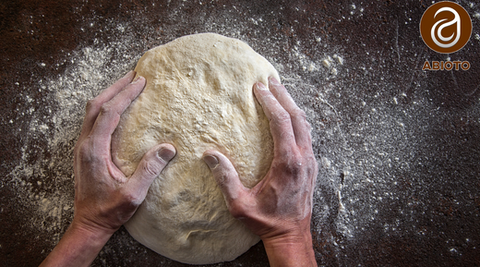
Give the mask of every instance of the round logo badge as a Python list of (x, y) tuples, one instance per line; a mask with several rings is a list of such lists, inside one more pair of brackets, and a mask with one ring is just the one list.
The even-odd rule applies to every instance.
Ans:
[(466, 45), (470, 38), (472, 31), (472, 24), (470, 16), (463, 7), (453, 2), (445, 1), (431, 5), (424, 13), (420, 22), (420, 32), (423, 40), (428, 47), (436, 52), (446, 54), (456, 52)]

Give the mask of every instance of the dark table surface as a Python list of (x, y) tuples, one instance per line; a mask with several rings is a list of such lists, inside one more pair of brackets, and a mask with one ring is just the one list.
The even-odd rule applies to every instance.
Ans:
[[(209, 1), (157, 1), (143, 0), (121, 1), (1, 1), (0, 6), (1, 170), (0, 175), (0, 266), (37, 266), (62, 236), (73, 216), (73, 184), (72, 149), (78, 137), (86, 101), (134, 67), (140, 56), (148, 49), (190, 33), (213, 32), (243, 40), (268, 59), (280, 72), (283, 82), (301, 108), (305, 110), (312, 128), (314, 150), (321, 168), (317, 181), (312, 222), (313, 243), (318, 264), (328, 266), (477, 266), (480, 262), (480, 86), (480, 3), (473, 1), (458, 1), (469, 13), (473, 23), (473, 33), (466, 47), (453, 54), (439, 54), (429, 49), (421, 39), (418, 26), (422, 15), (432, 1)], [(184, 266), (148, 250), (137, 242), (122, 228), (111, 239), (97, 257), (93, 266)], [(235, 261), (214, 266), (268, 266), (263, 244), (259, 243)], [(470, 61), (470, 70), (435, 71), (421, 70), (425, 61), (449, 61)]]

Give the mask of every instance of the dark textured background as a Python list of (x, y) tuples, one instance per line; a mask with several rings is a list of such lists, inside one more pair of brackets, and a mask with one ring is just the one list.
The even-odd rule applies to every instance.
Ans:
[[(37, 266), (60, 239), (73, 215), (72, 149), (78, 136), (86, 101), (134, 67), (139, 57), (148, 49), (184, 35), (200, 32), (214, 32), (243, 40), (274, 64), (295, 100), (306, 112), (313, 129), (314, 149), (321, 168), (317, 182), (312, 228), (317, 263), (328, 266), (480, 266), (480, 229), (480, 67), (478, 62), (480, 47), (480, 3), (476, 1), (458, 1), (470, 14), (473, 24), (472, 38), (463, 49), (451, 55), (438, 54), (426, 47), (419, 34), (419, 20), (431, 1), (148, 1), (0, 1), (1, 170), (0, 175), (0, 266)], [(182, 266), (147, 249), (138, 243), (122, 228), (110, 240), (94, 262), (93, 266)], [(214, 266), (267, 266), (268, 262), (261, 242), (232, 263), (222, 263)], [(469, 71), (421, 71), (425, 60), (466, 60), (472, 64)]]

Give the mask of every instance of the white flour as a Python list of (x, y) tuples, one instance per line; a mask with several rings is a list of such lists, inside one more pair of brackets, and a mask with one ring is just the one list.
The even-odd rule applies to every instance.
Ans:
[[(67, 64), (66, 72), (52, 79), (38, 81), (38, 92), (48, 92), (47, 106), (43, 107), (48, 115), (38, 115), (34, 108), (27, 109), (27, 114), (32, 115), (22, 149), (22, 160), (10, 174), (11, 180), (10, 184), (15, 188), (21, 205), (32, 212), (31, 228), (40, 233), (48, 232), (53, 245), (57, 242), (73, 217), (73, 200), (74, 196), (73, 183), (73, 148), (79, 134), (85, 111), (86, 102), (94, 97), (102, 90), (126, 73), (133, 66), (140, 55), (132, 58), (127, 51), (133, 47), (140, 45), (131, 38), (124, 38), (121, 42), (112, 42), (107, 46), (100, 44), (74, 51), (62, 62), (58, 62), (57, 66)], [(27, 94), (24, 99), (28, 104), (36, 100)], [(12, 119), (10, 123), (16, 123)], [(46, 145), (36, 145), (45, 143)]]

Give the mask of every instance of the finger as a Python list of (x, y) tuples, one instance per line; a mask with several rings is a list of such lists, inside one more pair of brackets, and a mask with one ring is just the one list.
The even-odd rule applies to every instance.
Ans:
[[(98, 96), (94, 98), (94, 101), (100, 103), (100, 105), (109, 101), (115, 97), (124, 88), (133, 81), (134, 76), (135, 78), (136, 72), (134, 71), (129, 71), (125, 76), (120, 79), (108, 88), (101, 92)], [(99, 110), (99, 106), (95, 108), (97, 108), (97, 113)]]
[(95, 136), (95, 139), (104, 144), (109, 146), (111, 137), (118, 124), (120, 117), (125, 110), (132, 102), (142, 91), (145, 86), (145, 78), (139, 76), (137, 79), (128, 85), (112, 99), (106, 103), (103, 104), (101, 108), (90, 135)]
[(229, 159), (219, 152), (212, 150), (204, 152), (203, 159), (211, 170), (213, 175), (223, 194), (230, 211), (234, 217), (238, 217), (240, 213), (243, 212), (239, 206), (235, 204), (235, 201), (241, 198), (248, 190), (241, 182), (238, 176), (237, 172), (232, 164)]
[(176, 153), (175, 147), (172, 144), (164, 144), (158, 145), (147, 151), (142, 159), (139, 163), (133, 175), (127, 180), (128, 189), (131, 190), (132, 194), (138, 197), (141, 203), (145, 197), (147, 193), (148, 189), (157, 176), (158, 177), (167, 164), (175, 157)]
[(293, 129), (297, 145), (304, 147), (311, 147), (311, 134), (310, 136), (311, 126), (307, 121), (305, 112), (298, 107), (291, 96), (283, 85), (279, 81), (272, 77), (269, 77), (269, 88), (272, 93), (285, 110), (290, 114)]
[(132, 81), (135, 75), (135, 71), (129, 71), (124, 77), (120, 79), (111, 86), (103, 91), (96, 97), (87, 103), (86, 113), (84, 121), (82, 128), (82, 135), (88, 135), (90, 132), (100, 111), (102, 105), (110, 100), (116, 95)]
[(255, 96), (261, 105), (263, 109), (265, 114), (270, 122), (270, 128), (272, 136), (274, 142), (275, 152), (281, 154), (287, 153), (292, 150), (292, 145), (295, 145), (295, 138), (289, 113), (286, 111), (274, 96), (263, 84), (259, 82), (254, 87)]

